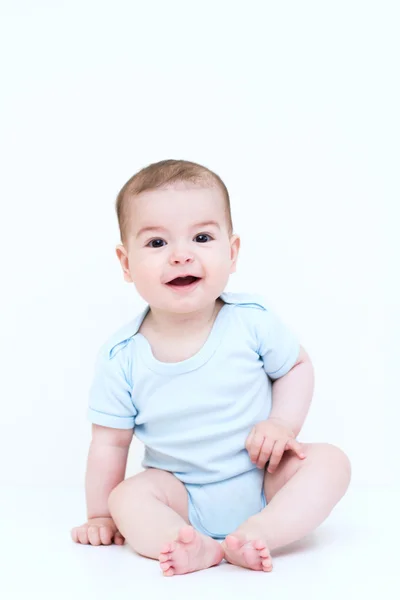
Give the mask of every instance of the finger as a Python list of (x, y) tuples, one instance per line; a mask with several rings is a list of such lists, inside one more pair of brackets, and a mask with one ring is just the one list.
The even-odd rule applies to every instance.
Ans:
[(99, 528), (96, 526), (89, 526), (88, 529), (88, 536), (90, 544), (94, 546), (97, 546), (101, 544), (100, 539), (99, 532)]
[(82, 543), (80, 539), (81, 531), (83, 532), (85, 528), (85, 525), (80, 525), (82, 526), (74, 527), (71, 531), (71, 536), (74, 542), (78, 543)]
[(101, 526), (99, 529), (99, 535), (101, 544), (106, 545), (110, 545), (112, 542), (113, 534), (113, 530), (108, 526)]
[(269, 438), (265, 438), (261, 448), (257, 462), (257, 467), (260, 468), (264, 468), (266, 463), (270, 457), (274, 444), (273, 440)]
[(114, 537), (114, 543), (118, 545), (123, 545), (125, 541), (125, 539), (120, 532), (117, 531)]
[(87, 528), (85, 527), (83, 527), (78, 529), (78, 537), (79, 543), (83, 544), (87, 544), (89, 543), (88, 538)]
[(253, 438), (255, 431), (254, 427), (253, 427), (246, 440), (245, 445), (246, 450), (249, 451)]
[(255, 432), (253, 437), (252, 442), (249, 448), (249, 452), (250, 458), (253, 463), (256, 463), (264, 440), (264, 436), (262, 434)]
[(298, 458), (305, 458), (306, 454), (304, 453), (302, 444), (293, 439), (289, 439), (286, 444), (286, 448), (290, 449), (294, 452), (300, 457)]
[(277, 440), (274, 445), (271, 456), (268, 468), (268, 472), (271, 473), (275, 471), (280, 462), (285, 450), (287, 440), (283, 439), (284, 440)]

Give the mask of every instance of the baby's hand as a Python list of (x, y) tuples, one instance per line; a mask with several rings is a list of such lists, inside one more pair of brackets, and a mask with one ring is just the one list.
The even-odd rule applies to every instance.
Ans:
[(121, 546), (124, 542), (124, 538), (117, 529), (116, 525), (111, 517), (100, 517), (90, 519), (83, 526), (72, 528), (71, 535), (74, 542), (84, 544), (90, 544), (95, 546), (102, 545), (109, 545), (113, 543)]
[(306, 457), (302, 449), (302, 445), (295, 440), (294, 433), (289, 429), (287, 425), (277, 419), (272, 418), (260, 422), (255, 425), (247, 438), (245, 446), (250, 456), (252, 462), (257, 464), (258, 469), (264, 468), (267, 461), (270, 460), (268, 472), (273, 473), (286, 450), (293, 450), (302, 460)]

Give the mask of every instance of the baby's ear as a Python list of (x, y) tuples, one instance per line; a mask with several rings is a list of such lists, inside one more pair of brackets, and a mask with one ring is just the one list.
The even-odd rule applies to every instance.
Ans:
[(230, 242), (231, 246), (231, 267), (230, 272), (231, 274), (235, 272), (236, 272), (236, 268), (238, 256), (240, 248), (241, 240), (240, 242), (240, 237), (234, 234), (231, 238)]
[(122, 268), (123, 272), (124, 280), (129, 283), (133, 283), (133, 282), (129, 269), (129, 261), (126, 249), (123, 245), (118, 245), (116, 248), (116, 253)]

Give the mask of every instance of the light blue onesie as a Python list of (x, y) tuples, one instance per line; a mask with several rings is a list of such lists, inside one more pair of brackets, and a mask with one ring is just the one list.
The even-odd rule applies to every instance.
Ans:
[(189, 520), (197, 530), (216, 539), (224, 538), (248, 518), (263, 509), (266, 504), (263, 488), (264, 471), (252, 464), (245, 446), (246, 439), (254, 424), (269, 417), (271, 406), (271, 379), (282, 377), (294, 366), (300, 350), (299, 341), (257, 295), (224, 293), (220, 297), (225, 303), (218, 314), (209, 337), (198, 353), (186, 360), (176, 363), (163, 363), (154, 358), (149, 342), (138, 330), (150, 307), (112, 336), (99, 350), (89, 401), (89, 419), (93, 423), (108, 427), (127, 429), (134, 428), (136, 436), (146, 445), (142, 467), (153, 467), (171, 472), (185, 484), (189, 499)]

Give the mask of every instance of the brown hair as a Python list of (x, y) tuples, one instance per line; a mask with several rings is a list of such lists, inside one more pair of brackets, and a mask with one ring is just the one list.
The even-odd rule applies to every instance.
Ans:
[(129, 214), (129, 201), (131, 197), (136, 196), (145, 191), (168, 186), (176, 182), (186, 182), (208, 186), (218, 186), (222, 192), (226, 206), (229, 232), (232, 233), (232, 222), (229, 193), (225, 185), (221, 179), (216, 173), (201, 165), (196, 163), (183, 160), (174, 160), (170, 159), (151, 164), (138, 172), (126, 182), (120, 191), (117, 197), (115, 207), (117, 215), (121, 239), (123, 245), (127, 241), (127, 237)]

